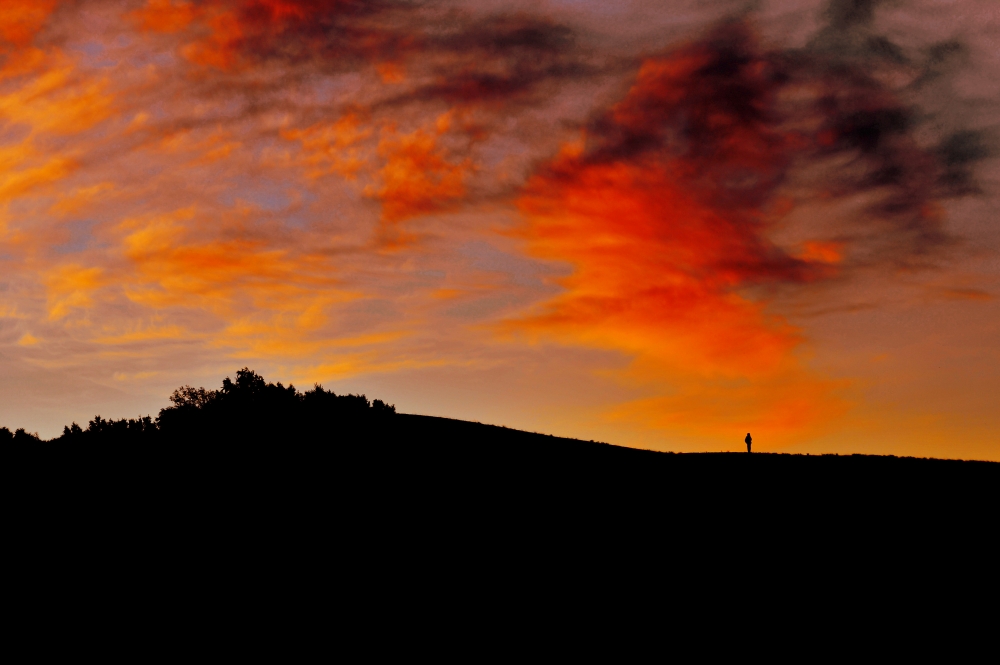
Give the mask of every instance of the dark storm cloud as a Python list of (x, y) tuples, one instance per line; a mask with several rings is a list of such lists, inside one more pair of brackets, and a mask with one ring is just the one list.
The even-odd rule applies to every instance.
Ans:
[(937, 157), (943, 169), (938, 183), (946, 193), (957, 196), (982, 193), (975, 177), (975, 164), (995, 154), (995, 150), (985, 131), (961, 130), (946, 137), (936, 149)]
[[(975, 192), (975, 164), (992, 153), (982, 132), (964, 128), (937, 138), (937, 146), (922, 144), (915, 136), (927, 126), (927, 116), (907, 93), (963, 48), (955, 41), (939, 45), (927, 54), (909, 54), (882, 35), (863, 34), (871, 24), (878, 2), (836, 1), (828, 9), (829, 24), (805, 49), (765, 49), (757, 40), (748, 22), (736, 19), (711, 29), (702, 38), (644, 61), (628, 95), (613, 107), (596, 114), (589, 124), (586, 150), (573, 169), (602, 164), (672, 163), (673, 179), (682, 181), (688, 194), (723, 214), (732, 226), (725, 231), (741, 238), (749, 252), (741, 253), (739, 262), (727, 265), (751, 279), (810, 281), (822, 275), (815, 265), (789, 255), (762, 239), (764, 210), (801, 169), (821, 168), (822, 176), (811, 183), (811, 197), (836, 200), (868, 198), (869, 231), (845, 236), (865, 259), (900, 265), (919, 263), (955, 242), (943, 229), (944, 217), (933, 204), (941, 199)], [(577, 176), (562, 163), (548, 175), (559, 179)], [(913, 82), (894, 88), (885, 82), (900, 72)], [(850, 48), (831, 48), (841, 42)]]
[[(968, 45), (958, 38), (945, 39), (910, 54), (887, 36), (873, 32), (877, 9), (891, 4), (881, 0), (831, 0), (825, 13), (828, 23), (810, 42), (805, 51), (810, 56), (813, 70), (822, 72), (829, 78), (841, 78), (844, 84), (840, 90), (831, 90), (829, 114), (840, 123), (840, 148), (861, 150), (874, 168), (866, 183), (875, 186), (899, 181), (907, 176), (906, 164), (912, 156), (899, 149), (898, 138), (912, 135), (932, 120), (920, 103), (920, 93), (941, 95), (929, 89), (972, 67)], [(935, 159), (936, 180), (930, 186), (935, 197), (959, 196), (977, 193), (979, 189), (975, 176), (975, 164), (995, 153), (995, 141), (987, 131), (961, 126), (937, 137), (938, 145), (929, 152)], [(894, 70), (911, 81), (894, 90), (877, 80), (877, 74), (890, 74)], [(958, 109), (950, 108), (954, 116)]]
[[(746, 18), (722, 23), (686, 45), (635, 62), (640, 71), (632, 92), (613, 108), (595, 112), (587, 126), (588, 142), (583, 160), (589, 163), (669, 159), (684, 168), (674, 175), (695, 196), (745, 229), (756, 229), (764, 208), (801, 167), (828, 162), (822, 183), (813, 183), (813, 195), (843, 199), (870, 195), (870, 224), (898, 240), (884, 259), (903, 263), (951, 243), (930, 204), (945, 197), (975, 193), (975, 165), (992, 151), (982, 131), (958, 127), (936, 138), (938, 145), (929, 147), (914, 138), (928, 119), (908, 93), (929, 85), (962, 63), (964, 48), (959, 40), (944, 41), (919, 52), (910, 52), (874, 30), (878, 0), (833, 0), (824, 13), (826, 23), (803, 49), (764, 48)], [(549, 16), (513, 13), (478, 16), (433, 2), (343, 2), (251, 0), (200, 4), (183, 31), (181, 53), (198, 71), (205, 94), (243, 100), (241, 107), (227, 110), (233, 120), (278, 109), (305, 118), (329, 115), (329, 107), (312, 109), (290, 100), (285, 91), (318, 75), (333, 75), (371, 66), (391, 83), (350, 101), (351, 112), (395, 114), (403, 106), (484, 111), (455, 129), (477, 139), (496, 131), (494, 118), (517, 113), (518, 106), (547, 103), (567, 82), (595, 80), (621, 63), (595, 65), (574, 28)], [(796, 281), (813, 279), (816, 268), (761, 242), (754, 270), (763, 277)], [(910, 82), (894, 88), (884, 81), (901, 74)], [(228, 118), (204, 117), (192, 122), (211, 123)], [(655, 63), (669, 63), (658, 74)]]
[(429, 55), (441, 59), (433, 65), (433, 82), (418, 87), (402, 98), (429, 100), (440, 99), (453, 104), (488, 104), (521, 97), (533, 92), (546, 82), (583, 77), (596, 73), (596, 69), (584, 62), (578, 49), (576, 36), (571, 28), (547, 19), (522, 15), (512, 16), (499, 15), (461, 25), (452, 32), (429, 42)]
[(832, 28), (837, 29), (844, 29), (863, 24), (868, 24), (873, 20), (876, 8), (883, 3), (883, 0), (832, 0), (825, 13)]
[[(393, 66), (401, 90), (392, 90), (390, 104), (434, 100), (450, 103), (495, 103), (527, 94), (547, 81), (585, 76), (593, 70), (583, 64), (573, 29), (550, 18), (519, 14), (497, 14), (481, 18), (437, 3), (382, 0), (374, 2), (316, 2), (309, 0), (272, 0), (222, 1), (201, 4), (179, 19), (183, 27), (172, 31), (182, 34), (181, 54), (205, 75), (217, 72), (212, 81), (276, 64), (288, 67), (278, 86), (317, 75), (355, 71), (362, 65)], [(137, 18), (149, 30), (162, 32), (175, 24), (157, 15), (158, 9), (146, 8)], [(256, 94), (267, 93), (258, 82)]]

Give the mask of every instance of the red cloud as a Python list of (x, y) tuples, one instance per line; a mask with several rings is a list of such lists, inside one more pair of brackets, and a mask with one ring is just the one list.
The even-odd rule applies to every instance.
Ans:
[(447, 127), (447, 122), (439, 122), (438, 132), (419, 130), (409, 134), (399, 135), (392, 126), (385, 129), (379, 145), (378, 153), (385, 161), (379, 173), (380, 185), (368, 192), (381, 201), (383, 210), (382, 217), (385, 222), (394, 223), (417, 216), (452, 209), (465, 195), (465, 181), (472, 168), (470, 160), (457, 163), (449, 161), (447, 153), (437, 144), (437, 138)]
[(318, 60), (340, 61), (341, 66), (357, 59), (374, 60), (390, 57), (404, 48), (406, 38), (372, 23), (373, 19), (391, 7), (392, 3), (355, 0), (214, 0), (197, 3), (174, 0), (150, 0), (146, 7), (132, 14), (132, 18), (145, 30), (164, 33), (182, 33), (187, 41), (181, 50), (184, 56), (194, 63), (227, 71), (241, 69), (263, 61), (274, 59), (292, 62), (304, 62)]
[(5, 0), (0, 7), (0, 53), (4, 53), (12, 48), (21, 48), (30, 44), (36, 35), (42, 28), (57, 4), (56, 0)]
[[(878, 185), (882, 203), (871, 214), (887, 235), (898, 234), (904, 252), (918, 252), (937, 236), (939, 221), (923, 213), (933, 192), (933, 164), (900, 128), (884, 119), (900, 111), (890, 95), (860, 74), (846, 83), (823, 77), (818, 62), (798, 63), (761, 49), (745, 24), (726, 25), (700, 41), (644, 62), (625, 98), (591, 122), (581, 144), (568, 146), (529, 180), (518, 203), (526, 222), (522, 232), (533, 255), (571, 263), (575, 272), (562, 283), (568, 290), (534, 315), (512, 324), (515, 328), (625, 351), (637, 358), (634, 372), (646, 379), (684, 386), (682, 394), (638, 402), (636, 408), (660, 410), (642, 417), (652, 422), (677, 423), (667, 411), (676, 407), (701, 418), (692, 405), (712, 403), (715, 424), (736, 422), (763, 422), (778, 412), (786, 429), (799, 431), (841, 410), (832, 393), (832, 383), (801, 368), (795, 352), (801, 341), (798, 331), (745, 293), (747, 288), (764, 283), (799, 285), (829, 278), (844, 270), (851, 243), (818, 238), (785, 249), (769, 239), (774, 222), (795, 205), (780, 193), (795, 167), (819, 161), (835, 150), (864, 164), (863, 177), (833, 171), (827, 184), (834, 194), (867, 191)], [(895, 180), (871, 183), (871, 172), (895, 167)], [(776, 403), (794, 397), (797, 405), (792, 411)], [(884, 203), (906, 198), (905, 203), (888, 211)], [(748, 383), (720, 385), (719, 379)]]

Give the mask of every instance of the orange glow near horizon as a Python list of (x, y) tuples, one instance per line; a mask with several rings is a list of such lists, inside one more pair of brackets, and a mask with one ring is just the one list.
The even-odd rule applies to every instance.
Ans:
[[(769, 9), (736, 19), (707, 6), (681, 24), (652, 2), (627, 7), (553, 3), (511, 11), (498, 5), (299, 0), (92, 0), (4, 0), (0, 10), (0, 426), (27, 427), (52, 437), (74, 419), (155, 413), (176, 385), (212, 382), (246, 364), (274, 380), (370, 393), (408, 410), (664, 450), (738, 450), (748, 429), (761, 450), (867, 452), (1000, 459), (990, 432), (1000, 426), (986, 396), (999, 392), (997, 236), (991, 224), (997, 163), (985, 130), (1000, 112), (943, 87), (953, 78), (962, 90), (986, 89), (1000, 65), (983, 53), (988, 33), (970, 29), (961, 58), (936, 45), (961, 27), (951, 24), (932, 40), (901, 41), (896, 59), (855, 46), (879, 42), (881, 22), (838, 25), (821, 0), (802, 0), (819, 24), (802, 24), (803, 43), (786, 44)], [(904, 7), (878, 9), (885, 24), (905, 34)]]
[[(690, 183), (695, 164), (685, 158), (591, 161), (579, 144), (568, 144), (546, 173), (530, 179), (518, 204), (528, 223), (522, 232), (533, 256), (572, 263), (575, 273), (561, 281), (567, 292), (543, 306), (539, 313), (511, 323), (511, 328), (585, 344), (623, 350), (635, 359), (625, 376), (657, 386), (671, 395), (647, 398), (616, 408), (614, 416), (710, 436), (752, 425), (780, 442), (810, 435), (846, 409), (834, 394), (836, 383), (802, 367), (795, 353), (803, 334), (778, 316), (766, 314), (764, 304), (748, 300), (735, 290), (760, 276), (769, 250), (755, 229), (759, 211), (743, 207), (720, 209), (699, 201), (699, 187), (712, 190), (713, 183)], [(706, 63), (685, 53), (675, 60), (644, 63), (627, 98), (612, 110), (614, 121), (626, 127), (650, 121), (643, 109), (651, 96), (680, 104), (685, 80)], [(721, 148), (729, 164), (764, 173), (785, 157), (773, 141), (764, 147), (761, 134), (738, 128), (727, 135)], [(805, 253), (800, 279), (816, 279), (808, 271), (814, 259), (830, 263), (831, 248), (819, 244), (826, 252)], [(713, 120), (723, 126), (731, 120), (720, 114)]]

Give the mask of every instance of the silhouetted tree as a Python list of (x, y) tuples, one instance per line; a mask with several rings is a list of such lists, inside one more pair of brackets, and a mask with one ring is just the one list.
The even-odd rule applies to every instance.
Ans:
[(216, 391), (207, 390), (203, 387), (196, 388), (186, 385), (175, 390), (169, 398), (171, 402), (177, 407), (189, 406), (199, 408), (203, 407), (216, 397)]
[[(254, 371), (245, 367), (236, 372), (235, 380), (226, 376), (219, 391), (185, 385), (173, 391), (169, 398), (171, 405), (162, 409), (154, 420), (150, 416), (107, 420), (96, 414), (84, 429), (75, 422), (65, 427), (56, 442), (98, 444), (137, 444), (158, 441), (179, 444), (250, 446), (289, 444), (304, 445), (321, 443), (354, 442), (375, 437), (395, 415), (395, 407), (380, 400), (369, 401), (365, 395), (338, 395), (317, 384), (309, 391), (299, 393), (294, 386), (268, 382)], [(8, 428), (0, 428), (0, 441), (39, 442), (39, 438), (20, 429), (12, 434)]]
[(158, 433), (158, 427), (150, 416), (138, 417), (134, 419), (107, 420), (96, 414), (93, 419), (89, 421), (87, 429), (83, 429), (74, 421), (71, 426), (65, 426), (61, 435), (55, 441), (66, 443), (72, 442), (77, 443), (83, 442), (94, 443), (139, 443), (148, 442), (155, 438)]
[(372, 404), (372, 408), (375, 414), (382, 416), (395, 415), (395, 406), (387, 404), (381, 400), (375, 399)]
[(301, 393), (292, 385), (269, 383), (254, 371), (246, 367), (236, 372), (235, 379), (226, 377), (218, 391), (183, 386), (174, 391), (170, 398), (172, 406), (162, 409), (155, 422), (166, 438), (187, 441), (204, 441), (237, 446), (268, 445), (293, 442), (302, 443), (334, 442), (368, 436), (395, 414), (395, 407), (378, 400), (373, 404), (363, 395), (337, 395), (317, 384), (310, 390)]
[(12, 434), (7, 427), (0, 427), (0, 443), (9, 442), (22, 444), (29, 443), (39, 443), (41, 440), (37, 433), (29, 433), (23, 428), (18, 428)]

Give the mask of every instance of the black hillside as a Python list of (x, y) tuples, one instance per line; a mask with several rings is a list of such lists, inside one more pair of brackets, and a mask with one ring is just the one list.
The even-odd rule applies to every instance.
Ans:
[(465, 497), (488, 496), (491, 501), (518, 502), (533, 494), (566, 497), (585, 502), (650, 501), (693, 510), (716, 506), (750, 505), (753, 510), (800, 510), (804, 505), (842, 507), (888, 502), (912, 509), (925, 500), (932, 511), (991, 488), (1000, 480), (1000, 463), (855, 455), (850, 456), (725, 453), (682, 454), (662, 453), (550, 436), (450, 419), (396, 413), (392, 405), (360, 395), (338, 395), (317, 385), (306, 392), (268, 382), (246, 367), (216, 390), (185, 386), (175, 391), (156, 418), (109, 420), (96, 416), (84, 429), (73, 422), (58, 439), (43, 442), (21, 430), (0, 429), (0, 441), (8, 439), (7, 451), (47, 460), (57, 467), (80, 469), (90, 464), (98, 473), (132, 474), (131, 465), (140, 465), (152, 483), (158, 475), (191, 478), (208, 488), (271, 474), (265, 485), (303, 484), (317, 491), (344, 491), (349, 487), (381, 487), (386, 494), (418, 496), (459, 492)]

